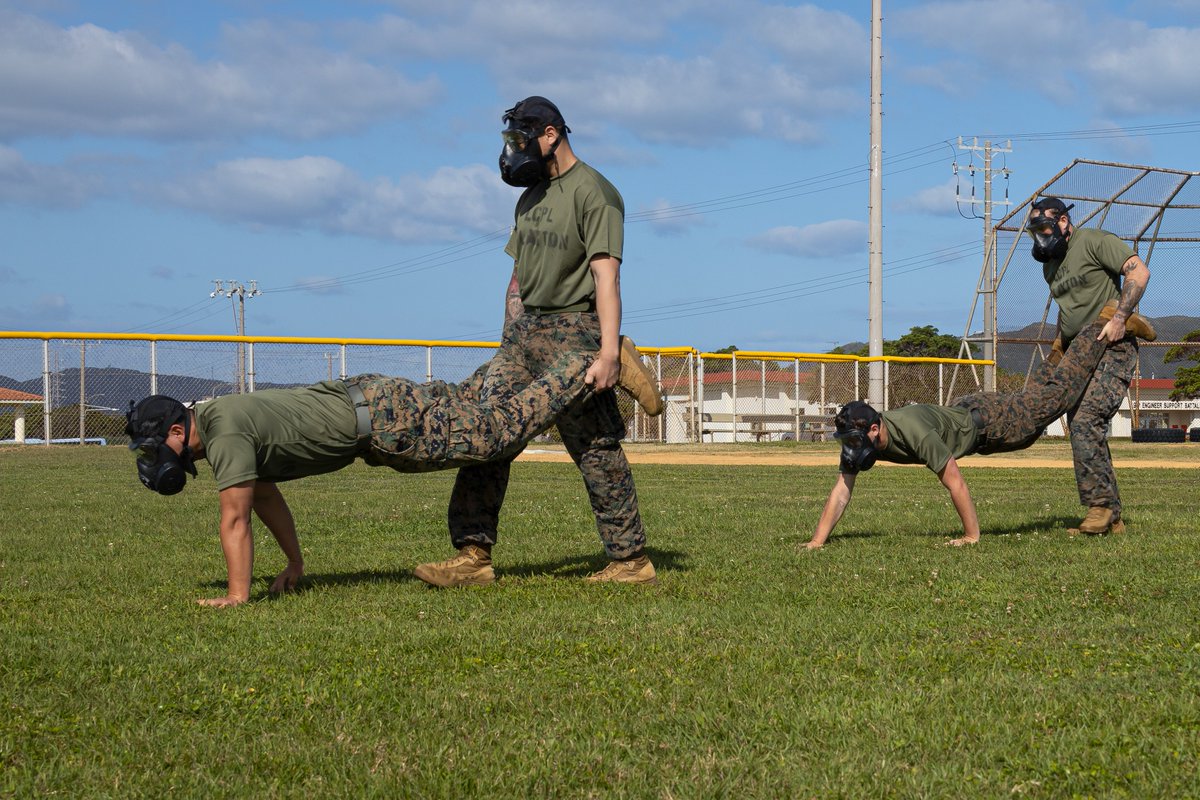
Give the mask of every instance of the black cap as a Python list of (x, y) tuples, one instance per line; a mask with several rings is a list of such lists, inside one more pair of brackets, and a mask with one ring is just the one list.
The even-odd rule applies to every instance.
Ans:
[(550, 124), (563, 132), (570, 132), (561, 113), (556, 105), (545, 97), (537, 96), (531, 96), (520, 101), (513, 107), (505, 111), (502, 121), (507, 122), (514, 122), (537, 128), (542, 128)]
[(1066, 214), (1075, 204), (1065, 205), (1061, 199), (1054, 197), (1043, 197), (1032, 205), (1033, 211), (1042, 211), (1053, 210), (1057, 211), (1061, 214)]
[(134, 449), (147, 440), (165, 438), (171, 425), (186, 420), (186, 409), (180, 401), (165, 395), (152, 395), (134, 405), (131, 400), (130, 410), (126, 415), (127, 421), (126, 432), (131, 438), (130, 448)]
[(835, 438), (840, 438), (853, 431), (865, 431), (880, 420), (880, 414), (874, 408), (864, 401), (857, 400), (844, 405), (834, 419), (836, 431)]

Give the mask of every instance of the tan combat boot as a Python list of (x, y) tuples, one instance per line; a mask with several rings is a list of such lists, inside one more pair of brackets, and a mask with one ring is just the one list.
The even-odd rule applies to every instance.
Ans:
[(584, 580), (589, 583), (597, 583), (608, 582), (653, 585), (657, 583), (656, 573), (653, 565), (645, 553), (631, 559), (611, 561), (604, 569), (586, 577)]
[[(1157, 332), (1148, 320), (1140, 314), (1133, 312), (1126, 321), (1126, 332), (1134, 334), (1138, 338), (1148, 342), (1154, 342), (1157, 338)], [(1111, 320), (1116, 311), (1118, 301), (1110, 300), (1101, 310), (1098, 316), (1100, 320), (1107, 321)]]
[(663, 413), (664, 403), (654, 375), (642, 361), (636, 346), (628, 336), (620, 336), (620, 371), (617, 384), (634, 398), (648, 415), (657, 416)]
[[(1103, 507), (1090, 507), (1088, 513), (1078, 528), (1079, 532), (1090, 535), (1101, 535), (1109, 532), (1115, 528), (1113, 511), (1109, 508)], [(1115, 522), (1121, 526), (1121, 532), (1125, 528), (1119, 519)]]
[(495, 582), (495, 574), (493, 569), (489, 550), (483, 547), (469, 544), (459, 549), (458, 555), (446, 561), (421, 564), (415, 568), (413, 574), (421, 580), (433, 586), (444, 588), (467, 586), (484, 586)]
[(1057, 336), (1053, 342), (1049, 353), (1046, 359), (1052, 366), (1057, 366), (1064, 356), (1064, 350), (1061, 336)]

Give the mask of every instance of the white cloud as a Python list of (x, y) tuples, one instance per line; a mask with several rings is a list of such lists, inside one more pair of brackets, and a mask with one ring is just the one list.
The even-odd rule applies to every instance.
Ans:
[(163, 192), (162, 197), (170, 203), (241, 224), (297, 230), (314, 229), (333, 234), (346, 234), (408, 242), (459, 239), (466, 233), (482, 233), (504, 228), (512, 213), (513, 191), (499, 182), (493, 169), (479, 165), (440, 168), (428, 177), (406, 176), (394, 182), (387, 179), (366, 180), (341, 163), (327, 157), (307, 156), (293, 159), (250, 158), (224, 162)]
[(317, 27), (296, 25), (276, 28), (263, 23), (224, 28), (226, 60), (202, 61), (179, 44), (159, 45), (132, 31), (114, 32), (90, 23), (64, 28), (27, 15), (0, 11), (0, 137), (55, 135), (137, 136), (167, 140), (239, 136), (262, 132), (289, 137), (309, 137), (358, 129), (380, 118), (409, 112), (427, 105), (440, 90), (432, 78), (411, 80), (390, 69), (320, 47)]
[[(1003, 4), (978, 0), (954, 0), (901, 9), (889, 15), (888, 29), (902, 38), (922, 45), (919, 51), (908, 52), (904, 74), (937, 86), (939, 74), (959, 87), (953, 94), (968, 86), (978, 92), (980, 80), (987, 74), (1007, 76), (1028, 91), (1037, 91), (1060, 105), (1092, 103), (1103, 113), (1124, 116), (1171, 113), (1193, 113), (1200, 101), (1200, 83), (1193, 77), (1200, 72), (1200, 29), (1178, 26), (1154, 27), (1141, 20), (1100, 12), (1080, 15), (1078, 4), (1045, 0), (1011, 0)], [(973, 74), (962, 74), (958, 62), (946, 56), (954, 53), (977, 65)], [(987, 37), (961, 36), (964, 30), (988, 31)], [(933, 63), (917, 64), (917, 59)]]
[(72, 307), (64, 295), (56, 293), (41, 294), (31, 303), (16, 306), (0, 307), (0, 318), (4, 318), (6, 327), (12, 330), (60, 330), (72, 322), (74, 318)]
[(783, 226), (770, 229), (748, 240), (750, 246), (760, 250), (805, 258), (813, 258), (848, 255), (867, 251), (868, 226), (861, 221), (843, 219), (823, 222), (800, 227), (794, 226)]
[(675, 236), (684, 235), (692, 229), (702, 225), (710, 225), (712, 220), (707, 220), (703, 213), (688, 213), (687, 209), (670, 203), (663, 199), (658, 199), (648, 209), (639, 210), (636, 216), (636, 220), (649, 222), (653, 231), (660, 236)]
[[(497, 4), (487, 0), (428, 7), (410, 17), (389, 16), (370, 23), (359, 23), (340, 31), (349, 44), (372, 53), (405, 51), (424, 58), (470, 60), (482, 63), (494, 76), (501, 95), (508, 103), (532, 93), (571, 100), (562, 113), (577, 134), (589, 135), (614, 123), (644, 141), (706, 146), (745, 136), (800, 142), (816, 142), (821, 136), (820, 120), (865, 108), (862, 91), (870, 41), (865, 30), (850, 16), (805, 5), (796, 8), (705, 2), (646, 3), (623, 0), (606, 4), (528, 0)], [(686, 24), (704, 44), (698, 49), (683, 49), (670, 31)]]
[(75, 208), (82, 205), (100, 190), (101, 182), (98, 178), (73, 171), (67, 168), (30, 163), (15, 149), (0, 144), (0, 204), (9, 203), (19, 205), (46, 208)]
[[(940, 216), (957, 216), (959, 207), (956, 194), (965, 190), (969, 196), (970, 186), (962, 181), (970, 181), (969, 175), (961, 178), (952, 178), (941, 184), (923, 189), (891, 203), (892, 209), (902, 213), (919, 213)], [(970, 213), (970, 209), (966, 209), (963, 213)]]

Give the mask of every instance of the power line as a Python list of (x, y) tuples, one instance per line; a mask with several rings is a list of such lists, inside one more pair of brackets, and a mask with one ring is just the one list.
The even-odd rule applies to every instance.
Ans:
[[(723, 196), (657, 209), (639, 211), (626, 215), (626, 221), (633, 223), (663, 221), (691, 216), (730, 211), (847, 188), (866, 182), (865, 163), (855, 165), (783, 183)], [(271, 294), (301, 291), (333, 290), (441, 268), (492, 252), (493, 243), (508, 236), (509, 228), (502, 228), (426, 253), (381, 266), (336, 277), (294, 284), (271, 289)], [(1025, 141), (1055, 141), (1192, 134), (1200, 132), (1200, 120), (1129, 127), (1001, 134), (990, 134), (995, 138)], [(893, 175), (911, 171), (944, 162), (944, 157), (926, 158), (951, 145), (948, 138), (895, 154), (883, 154), (884, 175)], [(198, 321), (211, 315), (196, 316), (195, 303), (126, 332), (148, 330), (161, 322)]]

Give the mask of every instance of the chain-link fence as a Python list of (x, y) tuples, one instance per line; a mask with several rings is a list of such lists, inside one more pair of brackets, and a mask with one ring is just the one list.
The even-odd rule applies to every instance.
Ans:
[[(303, 385), (370, 372), (403, 377), (419, 382), (435, 380), (461, 381), (492, 355), (497, 344), (408, 341), (86, 334), (87, 339), (0, 332), (0, 441), (31, 443), (124, 442), (124, 413), (131, 402), (156, 393), (192, 402), (235, 393)], [(692, 348), (642, 348), (643, 359), (659, 379), (667, 405), (664, 414), (651, 418), (627, 395), (617, 392), (630, 441), (672, 443), (747, 442), (782, 440), (821, 441), (832, 432), (832, 416), (842, 404), (865, 396), (867, 383), (866, 360), (851, 356), (781, 353), (702, 354)], [(913, 402), (946, 403), (952, 360), (885, 359), (885, 409)], [(978, 380), (967, 386), (960, 380), (956, 395), (978, 390)], [(557, 439), (553, 428), (544, 438)]]

